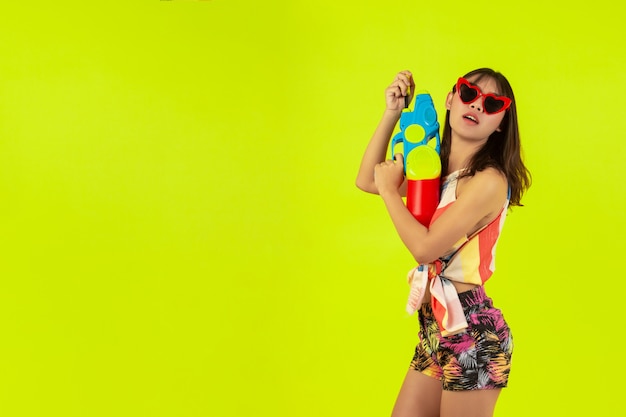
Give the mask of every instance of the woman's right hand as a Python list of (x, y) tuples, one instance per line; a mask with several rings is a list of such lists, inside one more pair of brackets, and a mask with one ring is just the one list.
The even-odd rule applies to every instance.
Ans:
[(385, 91), (386, 105), (387, 110), (401, 112), (405, 107), (405, 99), (408, 95), (408, 103), (412, 100), (415, 88), (415, 84), (411, 72), (407, 70), (398, 73), (393, 82)]
[[(385, 90), (386, 104), (386, 109), (363, 155), (356, 180), (356, 184), (359, 189), (371, 193), (378, 194), (379, 192), (374, 176), (374, 172), (377, 165), (384, 161), (388, 150), (390, 140), (399, 119), (405, 106), (405, 99), (412, 99), (415, 86), (411, 72), (407, 70), (399, 72), (396, 76), (392, 84)], [(406, 180), (399, 188), (400, 194), (404, 196), (406, 193)]]

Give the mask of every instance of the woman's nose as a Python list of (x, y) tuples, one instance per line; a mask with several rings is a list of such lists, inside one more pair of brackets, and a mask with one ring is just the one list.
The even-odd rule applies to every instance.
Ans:
[(482, 100), (483, 99), (479, 98), (478, 99), (471, 103), (470, 106), (470, 107), (475, 109), (478, 111), (482, 112)]

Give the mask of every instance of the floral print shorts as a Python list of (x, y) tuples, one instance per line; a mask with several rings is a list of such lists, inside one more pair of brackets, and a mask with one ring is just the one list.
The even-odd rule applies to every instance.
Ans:
[(485, 294), (484, 287), (480, 286), (470, 291), (459, 293), (459, 298), (463, 307), (468, 326), (465, 332), (444, 337), (441, 334), (429, 303), (422, 304), (419, 313), (420, 328), (419, 335), (419, 343), (416, 348), (414, 357), (411, 363), (411, 368), (441, 381), (444, 390), (457, 391), (503, 388), (507, 386), (513, 349), (513, 339), (509, 328), (500, 310), (494, 307), (491, 299)]

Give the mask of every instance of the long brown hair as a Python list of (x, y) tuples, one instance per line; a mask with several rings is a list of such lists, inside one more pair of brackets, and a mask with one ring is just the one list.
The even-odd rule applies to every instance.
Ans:
[[(486, 77), (493, 79), (497, 84), (500, 94), (510, 98), (512, 102), (504, 117), (500, 126), (500, 131), (494, 131), (489, 137), (486, 143), (472, 157), (466, 170), (461, 176), (470, 176), (489, 167), (493, 167), (503, 172), (507, 179), (510, 189), (510, 206), (522, 206), (521, 201), (522, 194), (526, 191), (531, 184), (531, 176), (522, 160), (522, 155), (515, 100), (512, 88), (504, 75), (489, 68), (481, 68), (468, 73), (463, 77), (467, 78), (478, 75), (474, 83)], [(447, 110), (441, 142), (442, 175), (447, 174), (451, 143), (450, 111)], [(455, 87), (451, 90), (455, 93)]]

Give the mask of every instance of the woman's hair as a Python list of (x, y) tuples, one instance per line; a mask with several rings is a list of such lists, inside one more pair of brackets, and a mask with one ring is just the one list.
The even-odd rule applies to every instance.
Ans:
[[(470, 161), (466, 171), (460, 176), (470, 176), (489, 167), (496, 168), (505, 174), (510, 188), (510, 206), (522, 206), (521, 201), (522, 194), (527, 190), (531, 183), (531, 175), (523, 163), (521, 155), (521, 147), (515, 100), (512, 89), (507, 79), (500, 73), (488, 68), (481, 68), (468, 73), (463, 77), (467, 79), (473, 76), (478, 76), (473, 80), (473, 84), (486, 77), (495, 80), (500, 94), (510, 98), (512, 102), (503, 119), (500, 126), (500, 131), (494, 131), (490, 136), (484, 146), (476, 152)], [(447, 110), (441, 143), (442, 174), (447, 172), (451, 143), (450, 111)]]

